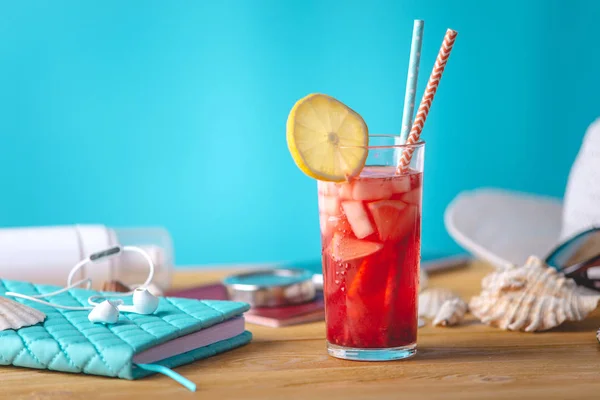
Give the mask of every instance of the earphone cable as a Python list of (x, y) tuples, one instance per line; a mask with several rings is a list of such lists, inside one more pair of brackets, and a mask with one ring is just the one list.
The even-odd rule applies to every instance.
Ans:
[(88, 311), (94, 308), (90, 306), (66, 306), (52, 303), (30, 296), (24, 295), (19, 293), (11, 292), (7, 292), (3, 295), (15, 297), (27, 300), (55, 308), (60, 309), (75, 311)]

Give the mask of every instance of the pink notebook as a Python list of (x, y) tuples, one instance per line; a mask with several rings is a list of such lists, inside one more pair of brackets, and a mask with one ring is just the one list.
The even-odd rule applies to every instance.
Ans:
[[(324, 320), (324, 303), (322, 293), (319, 292), (316, 299), (311, 302), (295, 305), (278, 307), (260, 308), (252, 308), (244, 314), (246, 322), (258, 325), (273, 327), (281, 327)], [(221, 300), (229, 300), (228, 294), (224, 285), (218, 283), (168, 292), (167, 295), (173, 297), (180, 297), (196, 299)]]

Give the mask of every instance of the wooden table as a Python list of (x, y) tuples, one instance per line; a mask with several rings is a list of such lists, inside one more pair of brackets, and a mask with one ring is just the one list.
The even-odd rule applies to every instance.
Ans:
[[(421, 399), (568, 399), (600, 399), (600, 347), (595, 338), (595, 331), (600, 325), (600, 311), (595, 312), (583, 322), (566, 324), (550, 332), (533, 334), (506, 332), (471, 322), (457, 328), (435, 328), (427, 326), (419, 330), (418, 355), (410, 360), (381, 363), (352, 362), (331, 358), (326, 354), (323, 323), (276, 329), (248, 325), (254, 336), (252, 343), (234, 351), (178, 368), (178, 372), (197, 383), (197, 393), (191, 393), (168, 378), (159, 375), (132, 382), (116, 379), (5, 367), (0, 367), (0, 399), (134, 399), (170, 398), (175, 399), (197, 398), (210, 399), (340, 399), (344, 400), (374, 398)], [(466, 299), (479, 291), (480, 278), (491, 269), (480, 263), (466, 268), (430, 277), (430, 285), (454, 289)], [(175, 285), (180, 287), (217, 280), (230, 271), (210, 272), (180, 271), (175, 278)]]

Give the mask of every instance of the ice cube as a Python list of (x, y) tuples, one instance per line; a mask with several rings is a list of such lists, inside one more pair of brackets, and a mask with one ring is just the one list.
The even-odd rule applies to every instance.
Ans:
[(318, 189), (318, 193), (327, 196), (337, 196), (338, 194), (338, 188), (336, 183), (334, 182), (317, 181)]
[(404, 194), (401, 198), (401, 200), (407, 203), (415, 205), (419, 205), (421, 201), (421, 192), (420, 187), (416, 189), (410, 190), (410, 191)]
[(326, 235), (327, 231), (328, 223), (328, 217), (326, 214), (322, 213), (319, 214), (319, 218), (321, 233), (322, 235)]
[(328, 223), (327, 230), (328, 232), (333, 231), (344, 234), (348, 234), (353, 231), (347, 218), (343, 213), (339, 216), (329, 216), (327, 219), (327, 225)]
[(352, 198), (355, 200), (376, 200), (389, 199), (392, 195), (392, 187), (390, 179), (361, 179), (353, 182)]
[(367, 213), (362, 202), (358, 201), (343, 201), (341, 204), (353, 232), (357, 238), (362, 239), (374, 233), (374, 230)]
[(338, 190), (339, 198), (343, 200), (351, 200), (352, 198), (352, 184), (348, 182), (343, 182), (345, 183), (339, 183), (338, 186)]
[(411, 188), (411, 181), (409, 176), (407, 175), (403, 175), (395, 177), (394, 177), (391, 182), (393, 193), (403, 193), (408, 192)]
[(411, 183), (411, 187), (414, 189), (422, 186), (422, 174), (420, 173), (410, 174)]
[(338, 197), (330, 196), (323, 196), (322, 205), (322, 209), (320, 205), (320, 211), (325, 213), (331, 216), (336, 216), (341, 214), (340, 207), (340, 201)]

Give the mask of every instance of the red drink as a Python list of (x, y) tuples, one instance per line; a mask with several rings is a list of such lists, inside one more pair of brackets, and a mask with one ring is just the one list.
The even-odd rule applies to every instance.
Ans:
[[(417, 305), (420, 250), (422, 173), (412, 170), (404, 175), (395, 175), (395, 167), (366, 166), (358, 178), (348, 183), (318, 182), (326, 315), (327, 339), (331, 347), (359, 349), (395, 349), (405, 347), (411, 353), (403, 357), (414, 354), (417, 336)], [(353, 358), (346, 353), (343, 358)]]
[[(407, 141), (396, 135), (370, 134), (367, 125), (359, 114), (338, 100), (325, 94), (313, 93), (297, 101), (288, 116), (286, 124), (286, 141), (292, 158), (301, 171), (318, 181), (326, 321), (329, 354), (335, 357), (355, 360), (378, 361), (406, 358), (416, 353), (418, 275), (420, 255), (422, 173), (424, 165), (424, 142), (413, 143), (421, 131), (414, 131)], [(420, 118), (424, 118), (429, 107), (427, 102), (425, 111), (420, 109)]]

